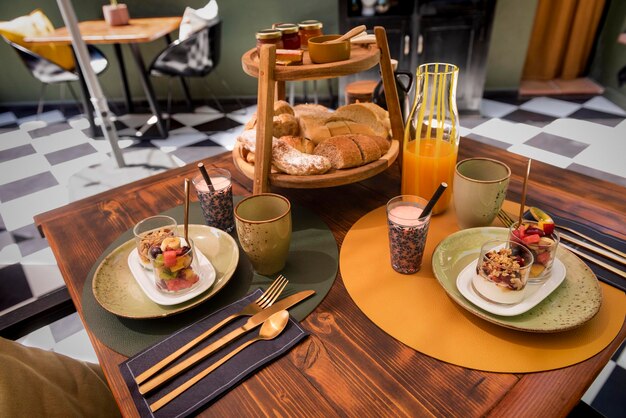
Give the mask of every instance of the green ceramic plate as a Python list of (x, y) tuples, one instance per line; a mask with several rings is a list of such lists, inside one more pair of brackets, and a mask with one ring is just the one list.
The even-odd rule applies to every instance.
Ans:
[(569, 251), (559, 247), (556, 255), (566, 268), (566, 277), (562, 284), (535, 307), (520, 315), (509, 317), (492, 314), (474, 305), (462, 296), (455, 284), (460, 271), (479, 255), (481, 245), (488, 240), (506, 238), (508, 233), (506, 228), (487, 227), (462, 230), (449, 236), (438, 245), (433, 254), (432, 267), (437, 280), (452, 299), (463, 308), (475, 315), (490, 322), (509, 328), (531, 332), (546, 333), (561, 332), (581, 326), (592, 318), (599, 310), (602, 300), (602, 294), (596, 276), (582, 261)]
[(130, 252), (135, 248), (135, 240), (131, 239), (118, 247), (105, 257), (96, 270), (93, 278), (92, 287), (95, 298), (102, 307), (113, 314), (123, 317), (138, 319), (154, 318), (163, 317), (185, 311), (209, 299), (223, 288), (234, 274), (239, 258), (239, 251), (235, 240), (228, 234), (218, 229), (202, 225), (189, 225), (189, 235), (199, 250), (210, 260), (216, 271), (216, 279), (212, 286), (205, 292), (192, 299), (176, 305), (165, 306), (157, 304), (147, 297), (135, 280), (128, 266), (127, 260)]

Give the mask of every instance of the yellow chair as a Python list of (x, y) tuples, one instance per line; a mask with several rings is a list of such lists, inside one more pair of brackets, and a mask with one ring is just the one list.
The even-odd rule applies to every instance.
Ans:
[(0, 22), (0, 34), (10, 41), (27, 49), (66, 70), (70, 71), (74, 69), (75, 63), (70, 45), (58, 45), (34, 43), (25, 42), (24, 39), (31, 36), (40, 36), (49, 34), (54, 31), (54, 27), (48, 18), (41, 10), (37, 9), (26, 16), (21, 16), (10, 21)]
[[(3, 38), (15, 51), (34, 77), (42, 83), (37, 114), (43, 110), (43, 98), (46, 87), (50, 84), (62, 83), (61, 88), (67, 85), (75, 100), (79, 101), (70, 86), (69, 82), (79, 80), (72, 50), (69, 45), (60, 45), (33, 43), (24, 42), (24, 39), (30, 36), (44, 35), (55, 30), (48, 18), (38, 9), (26, 16), (22, 16), (7, 22), (0, 22), (0, 34)], [(108, 62), (103, 53), (93, 46), (88, 45), (91, 67), (97, 75), (101, 73), (108, 67)], [(89, 106), (87, 97), (83, 105)], [(83, 109), (86, 113), (90, 115), (89, 109)], [(63, 90), (60, 91), (63, 97)]]

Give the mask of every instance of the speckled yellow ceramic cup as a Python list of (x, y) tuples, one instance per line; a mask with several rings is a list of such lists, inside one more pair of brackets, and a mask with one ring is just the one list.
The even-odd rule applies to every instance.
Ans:
[(266, 193), (248, 197), (239, 202), (235, 208), (235, 219), (237, 232), (241, 246), (249, 258), (254, 269), (258, 274), (267, 275), (275, 273), (283, 269), (286, 263), (290, 244), (292, 228), (291, 213), (291, 206), (288, 199), (276, 194)]
[(511, 171), (507, 165), (499, 161), (487, 158), (472, 158), (461, 161), (456, 165), (453, 188), (453, 198), (458, 224), (461, 229), (489, 226), (493, 222), (504, 202), (508, 187)]

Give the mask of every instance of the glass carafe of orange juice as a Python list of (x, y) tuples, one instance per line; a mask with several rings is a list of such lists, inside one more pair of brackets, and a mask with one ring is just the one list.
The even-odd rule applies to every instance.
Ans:
[(421, 64), (417, 70), (415, 99), (407, 120), (404, 134), (402, 160), (402, 194), (416, 195), (429, 200), (441, 182), (446, 182), (449, 186), (433, 209), (434, 214), (445, 211), (450, 201), (459, 141), (459, 124), (456, 103), (456, 88), (458, 76), (458, 67), (452, 64), (440, 63)]

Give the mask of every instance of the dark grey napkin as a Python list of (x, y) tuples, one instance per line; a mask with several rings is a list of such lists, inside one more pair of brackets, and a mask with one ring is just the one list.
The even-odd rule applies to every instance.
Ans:
[[(571, 228), (611, 247), (621, 251), (626, 251), (626, 242), (591, 228), (580, 222), (566, 218), (549, 214), (556, 224)], [(604, 282), (623, 291), (626, 291), (626, 280), (614, 273), (596, 264), (581, 258), (581, 259), (592, 270), (599, 280)], [(620, 270), (624, 271), (624, 266), (575, 244), (561, 240), (561, 242), (604, 262)], [(565, 231), (566, 233), (575, 237), (592, 245), (597, 245), (589, 241), (572, 233)], [(534, 219), (528, 210), (524, 215), (524, 219), (535, 220)]]
[[(308, 334), (292, 317), (283, 332), (273, 340), (256, 342), (218, 368), (153, 414), (150, 410), (149, 405), (221, 358), (240, 345), (258, 335), (259, 327), (245, 334), (198, 364), (150, 393), (145, 397), (139, 393), (134, 377), (140, 374), (151, 366), (226, 317), (239, 311), (262, 294), (262, 289), (256, 289), (253, 293), (186, 327), (144, 350), (120, 365), (120, 371), (129, 389), (135, 404), (141, 416), (148, 417), (184, 417), (196, 412), (275, 359), (285, 353)], [(230, 323), (179, 360), (186, 358), (238, 327), (242, 326), (250, 317), (244, 317)]]

